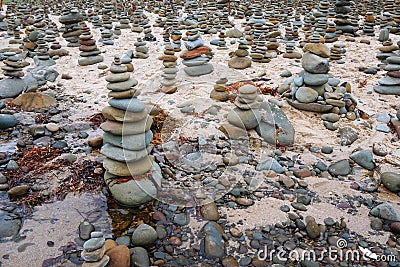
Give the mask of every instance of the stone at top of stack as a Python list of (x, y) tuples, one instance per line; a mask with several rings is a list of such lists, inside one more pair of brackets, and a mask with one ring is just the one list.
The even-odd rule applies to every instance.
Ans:
[(107, 121), (100, 126), (104, 132), (103, 140), (106, 144), (102, 147), (101, 152), (106, 158), (103, 163), (106, 172), (104, 178), (114, 198), (121, 204), (127, 206), (137, 206), (146, 203), (157, 196), (158, 189), (161, 183), (161, 170), (150, 154), (152, 147), (151, 142), (153, 135), (150, 129), (152, 123), (152, 119), (146, 107), (137, 97), (140, 93), (135, 87), (138, 82), (133, 78), (131, 78), (126, 66), (120, 62), (120, 58), (116, 57), (110, 69), (111, 74), (106, 77), (108, 83), (107, 88), (110, 90), (109, 97), (113, 97), (108, 102), (110, 106), (105, 107), (102, 111)]
[(205, 75), (211, 73), (214, 69), (212, 65), (208, 63), (211, 58), (211, 50), (208, 46), (204, 46), (204, 42), (201, 38), (198, 29), (192, 29), (187, 32), (188, 34), (188, 41), (185, 42), (185, 46), (187, 50), (181, 54), (181, 58), (183, 58), (182, 64), (186, 66), (184, 69), (185, 73), (190, 76), (200, 76)]
[(387, 58), (386, 57), (387, 64), (388, 63), (384, 68), (387, 72), (385, 76), (378, 81), (379, 85), (375, 85), (374, 88), (375, 91), (381, 94), (394, 95), (400, 95), (400, 55), (395, 55), (397, 56), (391, 56)]
[(79, 43), (80, 45), (79, 50), (81, 51), (80, 56), (81, 58), (78, 59), (78, 64), (81, 66), (85, 66), (100, 63), (98, 62), (103, 62), (104, 59), (96, 45), (96, 41), (94, 40), (89, 28), (87, 27), (86, 27), (82, 29), (82, 33), (80, 36)]

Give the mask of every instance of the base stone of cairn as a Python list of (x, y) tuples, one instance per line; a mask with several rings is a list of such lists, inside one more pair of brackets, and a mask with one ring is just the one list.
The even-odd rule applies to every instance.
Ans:
[(210, 56), (202, 56), (205, 55), (209, 55), (211, 52), (211, 48), (204, 46), (204, 42), (201, 38), (198, 29), (192, 29), (188, 31), (188, 41), (185, 42), (185, 46), (187, 50), (181, 54), (181, 58), (183, 59), (182, 64), (186, 66), (184, 69), (185, 73), (189, 76), (200, 76), (212, 73), (214, 69), (212, 65), (208, 63), (210, 60)]
[(78, 42), (80, 45), (79, 50), (81, 51), (80, 56), (79, 60), (78, 58), (78, 63), (80, 66), (84, 66), (96, 64), (104, 61), (104, 59), (96, 45), (96, 41), (94, 40), (89, 28), (87, 27), (83, 29), (82, 30), (82, 34), (80, 35), (80, 39)]
[(161, 170), (150, 154), (152, 149), (151, 142), (153, 135), (150, 129), (152, 123), (152, 119), (146, 107), (137, 97), (140, 93), (135, 87), (138, 82), (133, 78), (131, 78), (126, 66), (116, 57), (110, 69), (111, 73), (105, 78), (108, 83), (107, 88), (110, 90), (109, 97), (113, 97), (109, 100), (109, 106), (105, 107), (102, 112), (107, 121), (100, 126), (104, 132), (103, 139), (105, 143), (100, 152), (106, 157), (103, 164), (106, 170), (104, 178), (115, 200), (122, 205), (131, 207), (143, 204), (157, 197), (158, 188), (161, 186)]

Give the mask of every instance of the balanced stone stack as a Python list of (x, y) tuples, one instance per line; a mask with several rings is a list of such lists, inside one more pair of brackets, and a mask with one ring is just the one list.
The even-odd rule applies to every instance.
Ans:
[(161, 184), (161, 170), (150, 154), (152, 147), (151, 142), (153, 135), (150, 129), (152, 124), (152, 119), (146, 107), (137, 97), (140, 93), (135, 87), (138, 82), (130, 76), (125, 65), (121, 64), (120, 59), (116, 57), (110, 69), (111, 74), (106, 77), (108, 83), (107, 88), (111, 91), (108, 96), (112, 98), (108, 102), (110, 106), (105, 107), (102, 112), (107, 121), (100, 126), (104, 130), (103, 140), (105, 144), (100, 151), (106, 158), (103, 163), (106, 170), (104, 178), (112, 194), (116, 201), (125, 206), (137, 206), (145, 203), (156, 197)]
[(244, 69), (250, 67), (252, 63), (251, 59), (247, 56), (249, 55), (248, 49), (249, 49), (247, 41), (245, 39), (241, 38), (238, 42), (238, 49), (234, 52), (234, 56), (229, 60), (228, 65), (230, 68), (239, 69)]
[(93, 38), (93, 36), (90, 31), (91, 30), (87, 27), (82, 29), (82, 33), (80, 37), (79, 43), (80, 45), (79, 50), (81, 51), (80, 56), (79, 60), (78, 58), (78, 63), (80, 66), (84, 66), (96, 64), (104, 61), (104, 59), (102, 55), (100, 55), (101, 53), (97, 47), (96, 42)]
[(147, 24), (143, 26), (144, 30), (144, 35), (145, 33), (144, 40), (147, 41), (152, 42), (156, 41), (156, 37), (155, 37), (152, 32), (151, 25), (149, 24)]
[(343, 43), (339, 44), (340, 43), (336, 43), (331, 47), (330, 52), (330, 59), (334, 61), (339, 64), (343, 64), (345, 63), (342, 59), (346, 52), (345, 46)]
[(304, 69), (300, 74), (290, 85), (290, 92), (285, 95), (292, 98), (286, 101), (294, 107), (301, 110), (323, 113), (330, 112), (321, 116), (326, 128), (333, 131), (339, 129), (334, 123), (340, 120), (340, 115), (344, 115), (350, 120), (355, 120), (357, 117), (356, 107), (358, 102), (351, 95), (351, 88), (348, 83), (341, 83), (340, 79), (332, 78), (328, 75), (329, 67), (329, 48), (323, 44), (307, 44), (304, 48), (305, 53), (302, 60), (302, 65)]
[(235, 127), (248, 130), (256, 128), (259, 124), (261, 116), (259, 109), (260, 107), (260, 98), (258, 93), (258, 89), (253, 85), (247, 84), (238, 88), (238, 95), (235, 100), (233, 104), (237, 107), (229, 113), (227, 117), (228, 122)]
[(225, 34), (224, 32), (220, 32), (219, 37), (218, 43), (218, 47), (217, 50), (226, 50), (229, 48), (226, 45)]
[(181, 32), (178, 30), (173, 30), (171, 34), (172, 44), (173, 47), (175, 52), (180, 52), (181, 50), (181, 46), (182, 32)]
[(81, 35), (81, 27), (77, 24), (81, 22), (82, 22), (84, 18), (83, 17), (76, 9), (72, 9), (68, 14), (64, 15), (59, 18), (59, 22), (65, 25), (65, 30), (62, 36), (65, 38), (68, 43), (67, 46), (70, 47), (78, 47), (79, 36)]
[[(329, 49), (326, 45), (320, 44), (313, 44), (309, 43), (304, 46), (303, 50), (304, 52), (302, 60), (302, 66), (304, 70), (300, 73), (300, 77), (295, 79), (291, 87), (291, 95), (293, 100), (296, 100), (301, 103), (306, 103), (311, 108), (311, 103), (316, 102), (318, 98), (324, 96), (325, 92), (330, 90), (328, 83), (329, 76), (328, 73), (330, 68), (328, 59), (330, 55)], [(321, 108), (321, 112), (326, 111), (322, 106)], [(288, 102), (293, 105), (294, 102), (290, 101)], [(326, 108), (331, 109), (332, 105)]]
[(177, 58), (174, 54), (175, 52), (172, 46), (171, 45), (167, 45), (166, 47), (165, 45), (164, 55), (160, 56), (159, 59), (163, 61), (163, 66), (164, 66), (161, 83), (163, 86), (161, 90), (165, 93), (174, 93), (177, 89), (176, 85), (175, 87), (177, 72), (178, 72), (177, 63)]
[(141, 59), (145, 59), (149, 57), (148, 50), (147, 45), (146, 47), (146, 42), (141, 39), (143, 38), (138, 37), (136, 42), (134, 43), (135, 49), (136, 52), (134, 57), (137, 58)]
[(130, 23), (130, 22), (126, 14), (125, 14), (121, 16), (119, 21), (120, 25), (120, 28), (123, 29), (130, 29), (131, 27), (129, 23)]
[(99, 42), (103, 43), (105, 45), (114, 45), (113, 37), (113, 33), (110, 29), (102, 28), (101, 31), (101, 39), (100, 37)]
[(13, 79), (18, 79), (24, 77), (24, 75), (23, 68), (29, 65), (29, 63), (15, 56), (11, 56), (2, 62), (6, 65), (1, 67), (1, 68), (4, 72), (3, 73), (4, 75)]
[(374, 14), (372, 11), (368, 11), (365, 16), (365, 19), (363, 29), (363, 33), (368, 36), (374, 37), (375, 35), (374, 27), (375, 25), (375, 21)]
[(226, 83), (228, 82), (227, 78), (223, 77), (216, 81), (216, 83), (213, 89), (210, 94), (210, 98), (215, 99), (213, 100), (224, 102), (228, 100), (229, 99), (229, 95), (226, 91)]
[(266, 36), (261, 35), (259, 38), (254, 40), (253, 43), (252, 48), (250, 52), (250, 56), (252, 60), (252, 61), (260, 63), (266, 63), (270, 62), (272, 56), (268, 53), (267, 52), (265, 37)]
[(346, 33), (353, 35), (357, 32), (358, 28), (358, 22), (355, 23), (351, 21), (351, 17), (350, 14), (352, 11), (351, 5), (351, 1), (349, 0), (340, 0), (335, 3), (335, 7), (336, 17), (334, 21), (336, 25), (337, 30), (342, 32), (343, 34)]
[(374, 86), (374, 90), (379, 93), (381, 94), (392, 95), (400, 95), (400, 56), (396, 55), (397, 56), (391, 56), (387, 58), (386, 57), (387, 64), (388, 63), (384, 68), (387, 72), (385, 76), (378, 81), (379, 85)]
[(39, 33), (37, 42), (37, 46), (35, 50), (35, 52), (34, 61), (37, 66), (51, 66), (57, 64), (54, 60), (50, 58), (49, 51), (49, 47), (47, 43), (44, 39), (44, 35), (43, 33)]
[(266, 42), (267, 52), (273, 55), (273, 57), (276, 57), (276, 54), (279, 53), (278, 48), (279, 48), (279, 44), (276, 38), (269, 38), (267, 44)]
[(212, 57), (211, 54), (211, 48), (204, 46), (204, 42), (201, 38), (198, 29), (191, 29), (187, 32), (188, 34), (188, 39), (185, 43), (186, 51), (181, 54), (181, 58), (183, 58), (182, 64), (186, 66), (184, 69), (185, 73), (190, 76), (200, 76), (208, 74), (213, 72), (214, 68), (209, 62)]
[(336, 27), (335, 23), (331, 22), (328, 22), (325, 37), (324, 35), (325, 43), (332, 43), (337, 41), (338, 39), (338, 37), (336, 35)]
[(284, 59), (285, 58), (294, 59), (301, 59), (302, 57), (301, 53), (294, 51), (295, 49), (295, 42), (291, 41), (286, 43), (286, 53), (283, 54)]
[(102, 232), (92, 232), (91, 234), (91, 238), (84, 243), (83, 246), (84, 249), (81, 254), (81, 258), (85, 261), (82, 266), (83, 267), (102, 266), (106, 266), (111, 258), (105, 254), (106, 250), (105, 243), (105, 239)]

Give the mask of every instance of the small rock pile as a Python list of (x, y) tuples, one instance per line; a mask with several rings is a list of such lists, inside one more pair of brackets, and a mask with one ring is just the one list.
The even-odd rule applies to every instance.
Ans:
[(188, 34), (188, 40), (184, 43), (187, 50), (182, 53), (180, 57), (183, 59), (182, 64), (186, 66), (184, 69), (185, 73), (189, 76), (200, 76), (208, 74), (213, 72), (214, 68), (209, 62), (212, 57), (210, 48), (204, 45), (204, 41), (201, 39), (200, 34), (198, 29), (192, 29), (187, 32)]
[(10, 52), (6, 60), (3, 61), (4, 65), (0, 68), (3, 70), (3, 74), (8, 78), (0, 80), (0, 98), (12, 98), (18, 96), (27, 87), (26, 82), (22, 78), (24, 75), (23, 68), (30, 64), (22, 60), (16, 56), (15, 52)]
[(104, 59), (96, 45), (96, 41), (94, 40), (89, 28), (87, 27), (83, 29), (82, 30), (82, 34), (80, 35), (79, 44), (80, 44), (79, 49), (81, 51), (80, 56), (79, 60), (78, 58), (78, 63), (80, 66), (84, 66), (96, 64), (104, 61)]
[(105, 239), (102, 232), (92, 232), (91, 234), (91, 238), (83, 244), (83, 248), (84, 248), (83, 252), (81, 254), (82, 259), (86, 262), (82, 265), (84, 267), (99, 266), (106, 266), (110, 260), (109, 256), (105, 255), (106, 248), (105, 247)]
[(158, 189), (161, 183), (161, 171), (158, 165), (154, 162), (150, 153), (153, 146), (149, 144), (154, 136), (150, 130), (152, 123), (152, 119), (149, 115), (146, 106), (136, 97), (141, 93), (135, 88), (137, 81), (133, 78), (131, 78), (126, 66), (121, 63), (119, 58), (115, 57), (114, 61), (110, 69), (111, 74), (106, 77), (107, 87), (110, 90), (109, 97), (113, 97), (109, 100), (109, 106), (105, 107), (102, 112), (107, 121), (100, 126), (104, 132), (103, 139), (105, 143), (100, 152), (106, 157), (103, 164), (106, 171), (104, 178), (114, 198), (121, 204), (127, 206), (137, 206), (147, 202), (156, 197)]
[(165, 93), (174, 93), (177, 89), (176, 85), (175, 87), (177, 72), (178, 72), (177, 63), (177, 58), (174, 54), (174, 48), (170, 45), (165, 45), (164, 55), (160, 56), (158, 59), (163, 61), (163, 67), (164, 65), (161, 83), (163, 87), (162, 88), (161, 90)]
[(62, 36), (65, 38), (68, 43), (67, 46), (70, 47), (78, 47), (79, 36), (81, 35), (81, 28), (78, 23), (82, 22), (84, 18), (83, 17), (76, 9), (72, 9), (68, 14), (64, 15), (59, 18), (59, 22), (65, 25), (65, 30)]
[(141, 39), (143, 38), (138, 37), (136, 42), (134, 44), (135, 48), (135, 52), (136, 52), (134, 56), (136, 58), (143, 59), (147, 59), (149, 56), (148, 52), (149, 52), (147, 45), (146, 47), (146, 42)]
[(248, 43), (245, 39), (241, 38), (238, 42), (238, 48), (234, 53), (233, 57), (229, 60), (228, 65), (230, 68), (239, 69), (244, 69), (250, 67), (251, 67), (252, 62), (250, 58), (248, 57), (249, 53), (248, 51), (249, 47), (248, 48)]
[(378, 81), (378, 85), (374, 86), (374, 90), (379, 93), (381, 94), (392, 95), (400, 95), (400, 56), (391, 56), (387, 58), (386, 57), (387, 64), (388, 63), (384, 68), (387, 72), (385, 76)]
[(221, 101), (224, 102), (228, 100), (229, 99), (229, 95), (226, 91), (226, 83), (228, 82), (227, 78), (223, 77), (216, 81), (216, 83), (213, 89), (210, 94), (210, 98), (211, 98), (217, 101)]
[(330, 77), (328, 73), (330, 68), (328, 59), (330, 55), (329, 48), (323, 44), (306, 44), (303, 49), (305, 52), (302, 59), (302, 67), (305, 69), (300, 73), (300, 77), (294, 79), (290, 86), (290, 94), (287, 96), (293, 98), (287, 100), (289, 104), (298, 109), (309, 111), (324, 113), (330, 111), (331, 113), (322, 115), (325, 127), (331, 130), (336, 130), (337, 128), (333, 123), (339, 121), (341, 114), (345, 114), (348, 119), (355, 120), (357, 117), (355, 110), (357, 102), (351, 95), (351, 87), (347, 82), (339, 86), (341, 80)]

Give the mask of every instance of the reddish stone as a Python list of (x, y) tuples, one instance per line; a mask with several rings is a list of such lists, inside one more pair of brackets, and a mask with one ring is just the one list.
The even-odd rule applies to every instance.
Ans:
[(155, 211), (152, 217), (153, 217), (154, 220), (162, 222), (162, 223), (166, 223), (167, 221), (166, 217), (165, 216), (162, 212), (156, 211)]
[(400, 78), (400, 71), (389, 71), (391, 72), (387, 72), (387, 75), (394, 78)]
[(106, 253), (110, 258), (109, 262), (106, 267), (130, 267), (130, 252), (128, 247), (123, 245), (120, 245), (113, 248)]
[(205, 46), (202, 46), (195, 49), (188, 51), (186, 51), (179, 56), (183, 59), (190, 59), (198, 57), (204, 54), (206, 54), (210, 52), (210, 48)]
[(94, 43), (95, 45), (95, 41), (94, 39), (91, 39), (87, 40), (79, 40), (78, 43), (82, 45), (89, 46), (93, 45)]
[(79, 48), (80, 51), (89, 52), (97, 49), (96, 45), (89, 46), (83, 45), (82, 44)]
[(297, 170), (293, 171), (293, 174), (298, 178), (305, 178), (311, 176), (311, 171), (308, 169), (299, 169), (301, 170)]
[(400, 222), (394, 222), (390, 224), (390, 226), (391, 232), (392, 232), (396, 234), (400, 234)]

